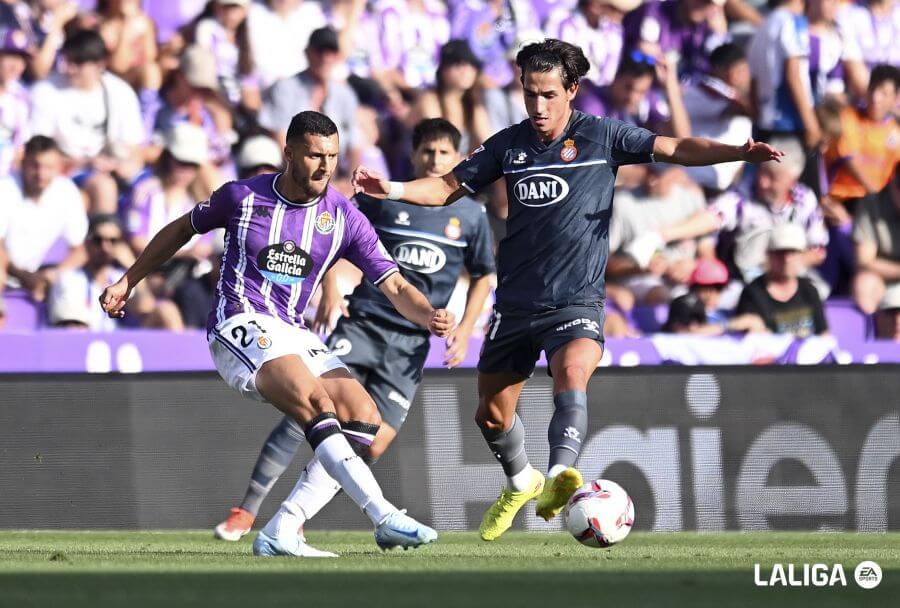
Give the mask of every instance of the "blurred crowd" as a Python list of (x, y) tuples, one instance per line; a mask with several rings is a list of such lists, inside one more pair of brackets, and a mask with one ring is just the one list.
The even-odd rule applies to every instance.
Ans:
[[(7, 306), (25, 300), (39, 311), (36, 324), (110, 330), (118, 326), (167, 328), (203, 327), (218, 274), (222, 235), (198, 236), (138, 289), (122, 322), (104, 318), (95, 300), (104, 286), (122, 274), (156, 232), (229, 180), (280, 169), (286, 127), (295, 112), (321, 110), (339, 124), (342, 155), (335, 187), (350, 195), (349, 174), (360, 163), (401, 180), (412, 177), (410, 131), (422, 118), (445, 117), (463, 132), (462, 153), (468, 153), (496, 131), (526, 118), (514, 56), (521, 44), (547, 35), (581, 46), (593, 65), (575, 100), (580, 110), (633, 123), (666, 135), (710, 137), (732, 145), (763, 138), (786, 152), (783, 162), (752, 168), (736, 163), (691, 169), (659, 164), (620, 169), (609, 241), (607, 336), (641, 335), (634, 311), (654, 306), (668, 309), (663, 331), (700, 334), (767, 331), (804, 336), (829, 332), (823, 309), (829, 301), (847, 300), (872, 322), (870, 336), (900, 341), (900, 139), (898, 93), (900, 84), (900, 2), (892, 0), (391, 0), (0, 0), (0, 291), (0, 325), (21, 330)], [(482, 196), (499, 241), (508, 203), (500, 183)], [(360, 279), (348, 269), (344, 289)]]

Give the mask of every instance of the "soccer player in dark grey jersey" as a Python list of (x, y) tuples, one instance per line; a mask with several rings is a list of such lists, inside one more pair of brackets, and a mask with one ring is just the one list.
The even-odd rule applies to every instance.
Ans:
[[(688, 165), (705, 165), (733, 161), (762, 162), (779, 159), (781, 153), (766, 144), (749, 141), (743, 146), (726, 145), (704, 138), (670, 138), (608, 118), (586, 115), (571, 108), (581, 79), (590, 65), (579, 47), (551, 38), (526, 46), (518, 54), (528, 119), (495, 134), (451, 172), (440, 178), (425, 178), (406, 183), (393, 182), (361, 166), (354, 174), (354, 188), (375, 197), (397, 199), (423, 206), (444, 206), (505, 176), (509, 203), (507, 236), (499, 243), (498, 286), (494, 315), (479, 362), (477, 424), (508, 477), (508, 486), (486, 514), (479, 531), (484, 540), (494, 540), (510, 527), (517, 512), (531, 499), (537, 498), (537, 514), (548, 520), (558, 514), (572, 493), (584, 482), (574, 466), (587, 428), (586, 386), (603, 353), (604, 274), (608, 256), (608, 235), (614, 183), (618, 166), (659, 161)], [(554, 385), (554, 413), (547, 433), (550, 445), (549, 480), (531, 467), (525, 454), (523, 425), (516, 413), (518, 397), (542, 350), (546, 353)]]
[[(462, 199), (451, 207), (414, 207), (394, 201), (382, 201), (363, 195), (356, 196), (357, 207), (371, 223), (382, 244), (399, 266), (401, 275), (436, 307), (446, 306), (464, 268), (471, 278), (464, 315), (452, 336), (448, 337), (445, 361), (448, 367), (456, 367), (466, 356), (469, 339), (494, 280), (493, 244), (484, 207), (473, 199)], [(370, 442), (368, 456), (372, 460), (379, 458), (396, 437), (404, 422), (420, 382), (430, 344), (428, 331), (403, 318), (375, 284), (364, 279), (350, 297), (349, 316), (340, 319), (326, 344), (362, 383), (381, 413), (382, 424)], [(243, 500), (214, 531), (221, 540), (236, 541), (249, 532), (265, 497), (293, 459), (303, 440), (302, 429), (286, 415), (269, 435), (253, 469)], [(437, 118), (423, 120), (414, 128), (412, 165), (416, 176), (442, 176), (459, 162), (460, 132), (447, 120)], [(295, 489), (287, 499), (293, 513), (303, 513), (303, 524), (310, 519), (332, 499), (340, 487), (315, 459), (306, 466)], [(334, 313), (344, 302), (333, 270), (322, 281), (322, 295), (313, 330), (327, 331)]]

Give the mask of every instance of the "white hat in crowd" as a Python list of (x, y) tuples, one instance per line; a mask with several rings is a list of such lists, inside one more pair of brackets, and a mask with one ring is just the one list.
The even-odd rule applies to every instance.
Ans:
[(58, 325), (64, 323), (77, 323), (90, 327), (91, 323), (91, 312), (87, 303), (84, 298), (80, 298), (70, 293), (65, 293), (61, 297), (49, 298), (47, 314), (52, 325)]
[(900, 309), (900, 282), (887, 288), (879, 307), (880, 310), (885, 310)]
[(249, 138), (244, 142), (240, 149), (237, 160), (237, 164), (240, 169), (249, 169), (261, 166), (271, 166), (275, 168), (281, 168), (283, 164), (282, 151), (278, 144), (272, 138), (262, 135), (258, 135)]
[(181, 122), (176, 124), (166, 133), (164, 147), (176, 160), (186, 163), (203, 164), (209, 160), (209, 154), (208, 139), (205, 131), (200, 127), (191, 123)]
[(806, 235), (804, 229), (799, 225), (792, 223), (784, 223), (776, 226), (772, 229), (768, 245), (768, 251), (805, 251), (807, 247)]
[(215, 57), (211, 51), (199, 45), (194, 45), (187, 48), (182, 55), (180, 63), (180, 70), (189, 84), (193, 87), (215, 91), (219, 90), (216, 61)]

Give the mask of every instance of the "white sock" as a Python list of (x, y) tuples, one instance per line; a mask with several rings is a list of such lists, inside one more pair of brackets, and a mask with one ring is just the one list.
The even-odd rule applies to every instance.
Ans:
[(549, 478), (554, 478), (560, 473), (568, 468), (567, 466), (561, 464), (557, 464), (549, 469), (547, 476)]
[(307, 520), (311, 519), (326, 505), (331, 501), (341, 488), (340, 484), (331, 477), (325, 469), (318, 457), (314, 456), (303, 470), (299, 480), (285, 501), (296, 505), (301, 509)]
[(299, 534), (302, 527), (306, 520), (302, 510), (298, 506), (285, 501), (282, 504), (279, 510), (265, 526), (262, 531), (269, 536), (275, 538), (283, 538), (289, 536), (295, 536)]
[(534, 469), (530, 464), (526, 464), (525, 468), (521, 471), (511, 476), (508, 476), (508, 484), (511, 489), (518, 492), (526, 490), (531, 488), (531, 482), (533, 478)]
[(322, 441), (315, 450), (315, 455), (329, 475), (338, 482), (351, 499), (360, 507), (376, 526), (389, 514), (394, 512), (398, 509), (384, 498), (379, 485), (367, 465), (353, 450), (342, 434), (334, 434)]

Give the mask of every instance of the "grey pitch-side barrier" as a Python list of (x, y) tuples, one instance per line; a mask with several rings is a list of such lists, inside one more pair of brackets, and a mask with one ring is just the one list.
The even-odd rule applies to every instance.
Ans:
[[(714, 368), (664, 367), (602, 370), (594, 377), (589, 392), (590, 428), (579, 464), (586, 478), (604, 477), (621, 483), (637, 504), (636, 528), (645, 530), (806, 529), (879, 531), (900, 529), (900, 366), (822, 366), (818, 367)], [(259, 448), (278, 417), (273, 407), (240, 398), (213, 374), (0, 376), (0, 528), (211, 528), (240, 499)], [(397, 443), (374, 468), (388, 498), (439, 529), (474, 529), (504, 480), (474, 424), (475, 378), (473, 370), (429, 371)], [(551, 383), (540, 370), (523, 392), (520, 411), (528, 430), (528, 451), (533, 463), (544, 469), (548, 452), (545, 429), (552, 412)], [(307, 529), (370, 528), (368, 521), (342, 494)], [(265, 504), (260, 518), (267, 519), (287, 494), (311, 452), (304, 446)], [(546, 524), (529, 509), (516, 525), (533, 530), (559, 529), (561, 522)]]

